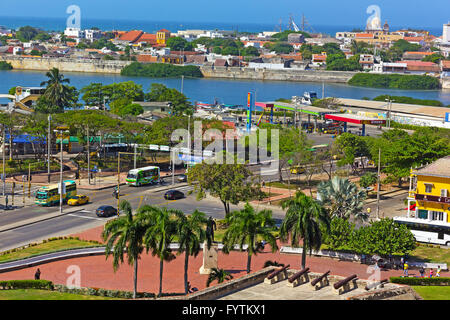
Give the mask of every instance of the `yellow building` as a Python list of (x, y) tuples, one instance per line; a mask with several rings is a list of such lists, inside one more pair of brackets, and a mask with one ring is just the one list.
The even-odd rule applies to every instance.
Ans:
[[(436, 221), (444, 223), (450, 223), (450, 155), (425, 166), (411, 170), (410, 187), (408, 201), (408, 217), (412, 217), (420, 219), (424, 219), (430, 221)], [(415, 203), (415, 212), (410, 206)]]
[(160, 29), (162, 30), (157, 31), (157, 37), (156, 35), (157, 40), (157, 44), (161, 44), (165, 45), (168, 38), (170, 38), (171, 31), (164, 29)]

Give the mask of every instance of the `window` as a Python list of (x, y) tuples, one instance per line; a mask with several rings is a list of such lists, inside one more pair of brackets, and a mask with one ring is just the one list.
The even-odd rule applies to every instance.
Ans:
[(431, 215), (431, 220), (436, 220), (443, 221), (443, 219), (444, 213), (442, 212), (434, 211), (430, 211)]
[(431, 193), (432, 191), (432, 186), (434, 185), (427, 183), (425, 183), (425, 193)]
[(442, 189), (440, 190), (441, 196), (442, 197), (447, 197), (447, 192), (448, 194), (447, 189)]

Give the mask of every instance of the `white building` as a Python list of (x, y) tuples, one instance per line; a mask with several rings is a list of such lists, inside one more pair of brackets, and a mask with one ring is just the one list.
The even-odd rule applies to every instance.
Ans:
[(22, 53), (23, 53), (23, 48), (21, 47), (14, 47), (13, 50), (13, 55), (18, 55)]
[(443, 25), (443, 31), (442, 42), (445, 43), (450, 43), (450, 22), (448, 23)]
[(85, 37), (86, 39), (91, 41), (92, 42), (96, 40), (101, 38), (102, 36), (102, 32), (99, 30), (86, 30), (84, 31)]
[(81, 38), (85, 38), (85, 32), (79, 28), (66, 28), (64, 32), (64, 35), (68, 37)]

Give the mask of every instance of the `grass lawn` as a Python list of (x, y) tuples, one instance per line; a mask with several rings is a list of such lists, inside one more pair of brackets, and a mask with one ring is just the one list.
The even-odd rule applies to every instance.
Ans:
[(91, 242), (81, 240), (73, 239), (61, 239), (39, 244), (35, 246), (24, 248), (26, 249), (19, 249), (18, 251), (9, 253), (8, 254), (0, 255), (0, 263), (12, 260), (23, 259), (35, 255), (47, 253), (55, 251), (69, 249), (85, 247), (98, 246), (98, 244)]
[(433, 247), (427, 247), (424, 245), (419, 245), (415, 250), (411, 252), (410, 256), (412, 260), (421, 260), (426, 262), (443, 263), (447, 263), (448, 267), (450, 264), (450, 249), (437, 248)]
[(425, 300), (450, 300), (450, 286), (412, 286), (413, 289)]
[(0, 300), (120, 300), (107, 297), (94, 296), (63, 293), (56, 291), (43, 290), (29, 289), (19, 289), (15, 290), (0, 290)]

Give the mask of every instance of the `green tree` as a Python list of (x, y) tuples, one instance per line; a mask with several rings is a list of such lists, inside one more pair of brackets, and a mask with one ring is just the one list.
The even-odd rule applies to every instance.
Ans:
[(192, 44), (188, 42), (188, 41), (181, 37), (172, 37), (166, 40), (166, 46), (170, 48), (173, 51), (182, 51), (182, 50), (186, 51), (190, 51), (193, 49)]
[(252, 176), (251, 171), (242, 164), (208, 164), (203, 162), (189, 169), (188, 176), (188, 183), (194, 187), (194, 191), (197, 192), (197, 201), (206, 197), (207, 190), (211, 196), (219, 198), (225, 209), (226, 216), (230, 215), (230, 204), (236, 205), (240, 202), (245, 202), (257, 197), (261, 196), (260, 187), (248, 181)]
[(213, 281), (217, 280), (219, 282), (217, 283), (222, 283), (226, 280), (230, 280), (233, 279), (233, 276), (228, 272), (223, 269), (212, 268), (212, 270), (207, 279), (206, 286), (209, 287), (209, 286)]
[(106, 241), (105, 254), (107, 259), (112, 253), (113, 257), (113, 267), (115, 272), (118, 268), (120, 263), (124, 263), (124, 256), (125, 250), (127, 255), (127, 261), (129, 265), (134, 265), (134, 274), (133, 279), (134, 283), (133, 290), (133, 298), (136, 298), (137, 286), (138, 261), (143, 250), (143, 241), (144, 229), (138, 220), (133, 218), (131, 207), (128, 201), (122, 201), (120, 204), (120, 210), (125, 213), (125, 215), (115, 219), (111, 220), (106, 224), (102, 233), (103, 240)]
[(326, 211), (318, 202), (302, 193), (301, 191), (297, 191), (294, 197), (288, 200), (282, 201), (282, 208), (287, 210), (280, 228), (280, 236), (283, 241), (290, 239), (291, 245), (296, 246), (302, 242), (302, 257), (301, 266), (303, 270), (306, 266), (306, 253), (309, 249), (310, 256), (312, 254), (312, 250), (319, 250), (322, 243), (323, 236), (322, 234), (321, 225), (325, 226), (325, 232), (329, 233), (330, 223), (330, 217)]
[(405, 225), (400, 225), (394, 222), (394, 220), (389, 218), (384, 218), (380, 220), (372, 222), (369, 227), (363, 229), (366, 234), (365, 239), (368, 253), (386, 256), (396, 253), (407, 254), (416, 248), (416, 241), (413, 234), (411, 232)]
[(335, 140), (339, 150), (341, 150), (342, 158), (337, 162), (338, 166), (351, 165), (353, 170), (357, 170), (356, 169), (354, 164), (357, 157), (366, 157), (371, 156), (371, 154), (368, 146), (365, 137), (359, 136), (346, 132), (344, 132)]
[(364, 220), (368, 219), (368, 215), (363, 210), (364, 201), (368, 195), (362, 190), (358, 190), (357, 185), (347, 179), (346, 179), (335, 176), (330, 180), (321, 182), (317, 188), (319, 202), (324, 206), (328, 208), (332, 218), (337, 217), (347, 219), (352, 218)]
[(377, 174), (373, 172), (367, 172), (361, 177), (359, 183), (361, 187), (366, 188), (373, 185), (377, 182)]
[(446, 58), (442, 55), (438, 53), (434, 53), (431, 55), (427, 56), (422, 59), (422, 61), (428, 62), (432, 62), (438, 64), (440, 63), (440, 61), (445, 59)]
[(322, 227), (322, 233), (324, 236), (324, 243), (328, 245), (331, 250), (336, 250), (341, 249), (345, 247), (349, 244), (351, 237), (355, 227), (355, 225), (349, 221), (349, 220), (337, 217), (331, 219), (329, 234)]
[(241, 251), (245, 250), (243, 245), (247, 244), (247, 273), (250, 273), (252, 256), (257, 254), (260, 248), (260, 238), (266, 241), (271, 245), (272, 252), (276, 252), (278, 249), (275, 236), (271, 233), (275, 227), (275, 221), (272, 217), (272, 212), (269, 210), (264, 210), (257, 212), (252, 206), (247, 203), (243, 210), (235, 211), (225, 219), (228, 227), (223, 239), (224, 246), (222, 251), (225, 253), (229, 253), (233, 248), (235, 244), (239, 245)]
[(16, 34), (16, 38), (20, 40), (22, 42), (28, 42), (38, 35), (39, 31), (37, 29), (30, 26), (22, 26), (24, 27), (20, 27)]
[(104, 90), (104, 86), (100, 83), (92, 83), (88, 85), (83, 87), (80, 91), (83, 95), (82, 98), (88, 106), (102, 106), (101, 109), (105, 109), (104, 103), (105, 95)]
[[(77, 91), (74, 87), (70, 87), (64, 84), (70, 82), (70, 80), (66, 78), (61, 74), (57, 68), (52, 68), (49, 72), (45, 73), (49, 80), (41, 82), (40, 86), (46, 86), (46, 89), (42, 97), (41, 106), (44, 106), (43, 101), (50, 110), (54, 108), (59, 112), (63, 111), (65, 107), (69, 107), (73, 106), (78, 99)], [(40, 111), (44, 112), (46, 111), (41, 109)]]
[(183, 213), (178, 211), (175, 213), (177, 220), (176, 227), (180, 253), (184, 252), (185, 256), (184, 267), (184, 276), (185, 294), (188, 294), (188, 271), (189, 257), (192, 256), (196, 257), (200, 251), (200, 245), (206, 238), (206, 233), (204, 227), (207, 221), (205, 214), (197, 210), (195, 210), (191, 215), (187, 216)]
[(150, 101), (171, 102), (172, 115), (193, 114), (193, 107), (185, 95), (181, 93), (177, 90), (172, 88), (168, 88), (162, 84), (154, 83), (151, 85), (150, 92), (146, 96), (146, 100)]
[[(159, 298), (162, 294), (162, 285), (164, 261), (171, 261), (176, 258), (169, 247), (177, 230), (176, 221), (174, 217), (176, 210), (168, 209), (164, 207), (161, 208), (154, 206), (145, 205), (138, 210), (138, 218), (145, 227), (146, 231), (143, 240), (145, 246), (147, 251), (151, 250), (153, 256), (157, 256), (160, 260), (159, 291)], [(175, 215), (179, 215), (183, 213), (178, 213)]]

